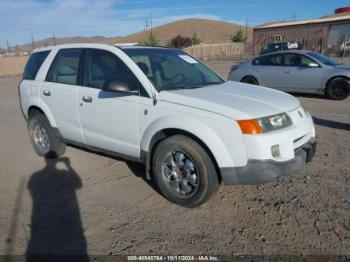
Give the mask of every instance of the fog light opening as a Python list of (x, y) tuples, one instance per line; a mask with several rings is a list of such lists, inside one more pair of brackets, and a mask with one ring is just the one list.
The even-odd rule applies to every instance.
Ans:
[(273, 157), (275, 158), (280, 157), (280, 150), (279, 145), (275, 145), (271, 147), (271, 152)]

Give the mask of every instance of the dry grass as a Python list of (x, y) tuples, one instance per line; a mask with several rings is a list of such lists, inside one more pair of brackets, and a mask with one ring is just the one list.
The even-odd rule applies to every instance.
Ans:
[(20, 75), (24, 72), (23, 71), (24, 67), (27, 61), (28, 57), (0, 57), (0, 77), (8, 77)]
[[(153, 31), (154, 35), (158, 38), (164, 43), (165, 43), (176, 35), (191, 37), (195, 32), (203, 42), (208, 43), (224, 43), (231, 42), (231, 38), (234, 34), (234, 33), (240, 29), (240, 25), (220, 21), (204, 19), (188, 19), (174, 22), (154, 28)], [(108, 43), (113, 43), (117, 42), (121, 43), (130, 42), (140, 42), (147, 39), (149, 33), (145, 32), (140, 32), (125, 37), (110, 39)], [(253, 34), (252, 29), (248, 28), (248, 41), (252, 41)], [(242, 29), (245, 33), (245, 29), (243, 26)]]
[[(195, 32), (201, 40), (206, 43), (226, 43), (231, 42), (231, 37), (241, 28), (245, 34), (245, 27), (239, 26), (241, 25), (221, 21), (205, 19), (187, 19), (183, 20), (180, 20), (153, 28), (154, 35), (161, 40), (162, 44), (166, 44), (169, 40), (178, 35), (192, 37)], [(120, 37), (113, 37), (109, 38), (100, 36), (82, 37), (70, 37), (56, 38), (56, 44), (75, 43), (103, 43), (112, 44), (119, 43), (142, 42), (148, 38), (148, 33), (143, 31), (126, 36)], [(52, 39), (48, 38), (35, 42), (35, 48), (52, 45), (54, 44)], [(32, 51), (32, 44), (29, 43), (24, 45), (20, 46), (21, 50), (26, 51)], [(253, 32), (251, 28), (248, 28), (248, 41), (252, 41), (253, 36)], [(116, 36), (118, 33), (116, 30)]]

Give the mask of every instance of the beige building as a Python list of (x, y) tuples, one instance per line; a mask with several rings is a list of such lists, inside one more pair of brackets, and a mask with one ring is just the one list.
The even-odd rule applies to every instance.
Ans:
[(304, 49), (318, 51), (329, 55), (346, 56), (350, 56), (350, 12), (342, 12), (334, 15), (317, 19), (297, 21), (278, 22), (260, 25), (254, 28), (254, 39), (255, 51), (258, 52), (265, 44), (273, 42), (280, 42), (297, 41), (301, 43)]

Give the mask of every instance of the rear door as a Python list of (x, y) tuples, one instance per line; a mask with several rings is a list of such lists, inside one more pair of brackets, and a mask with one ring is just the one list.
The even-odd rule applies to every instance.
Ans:
[(279, 89), (283, 90), (283, 85), (282, 80), (284, 68), (283, 67), (283, 54), (270, 54), (272, 55), (267, 55), (259, 57), (253, 60), (253, 74), (256, 75), (260, 85), (272, 88)]
[(286, 53), (284, 56), (284, 69), (283, 82), (285, 85), (286, 91), (297, 92), (315, 92), (321, 88), (322, 80), (322, 71), (321, 67), (311, 67), (310, 64), (319, 64), (307, 56), (301, 54), (295, 53)]
[(114, 92), (107, 92), (101, 89), (110, 80), (114, 80), (127, 83), (129, 87), (136, 91), (140, 89), (140, 84), (129, 68), (125, 65), (123, 61), (114, 54), (106, 50), (94, 49), (87, 49), (85, 57), (84, 76), (84, 86), (79, 87), (79, 101), (80, 105), (79, 109), (82, 129), (86, 145), (118, 153), (126, 156), (140, 158), (139, 125), (139, 119), (138, 115), (140, 95), (130, 95)]
[(40, 94), (42, 101), (46, 104), (53, 115), (55, 121), (60, 132), (65, 139), (80, 143), (84, 142), (83, 141), (80, 124), (78, 110), (79, 106), (78, 101), (79, 67), (82, 51), (81, 49), (63, 49), (58, 51), (52, 63), (46, 76), (46, 81), (41, 84)]

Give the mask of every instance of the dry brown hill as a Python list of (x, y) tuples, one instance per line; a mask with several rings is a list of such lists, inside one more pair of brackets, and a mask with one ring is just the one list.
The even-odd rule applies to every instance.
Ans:
[[(49, 38), (41, 40), (35, 42), (35, 48), (50, 46), (55, 44), (57, 45), (61, 44), (76, 43), (106, 43), (111, 40), (110, 39), (105, 37), (100, 36), (96, 36), (86, 37), (77, 36), (75, 37), (66, 37), (58, 38), (52, 39), (54, 38)], [(32, 48), (32, 43), (28, 43), (20, 46), (18, 47), (23, 51), (30, 51), (34, 48)]]
[[(229, 42), (232, 35), (241, 28), (245, 33), (245, 27), (239, 26), (241, 25), (221, 21), (205, 19), (197, 19), (193, 18), (189, 19), (177, 21), (153, 28), (153, 32), (156, 37), (160, 39), (164, 44), (168, 40), (175, 36), (179, 35), (191, 37), (195, 32), (203, 42), (208, 43), (220, 43)], [(134, 42), (140, 42), (147, 39), (149, 33), (145, 32), (140, 32), (124, 37), (117, 38), (111, 40), (117, 43)], [(252, 41), (253, 32), (251, 28), (248, 28), (248, 41)]]
[[(153, 32), (156, 37), (160, 39), (163, 44), (175, 36), (179, 35), (191, 37), (195, 32), (201, 40), (206, 43), (222, 43), (229, 42), (231, 37), (241, 28), (245, 33), (245, 27), (237, 24), (220, 21), (205, 19), (196, 19), (192, 19), (180, 20), (153, 28)], [(106, 38), (102, 36), (84, 37), (76, 36), (78, 37), (71, 37), (55, 38), (56, 44), (91, 42), (96, 43), (106, 43), (110, 44), (119, 43), (142, 42), (148, 38), (148, 32), (139, 32), (123, 37)], [(46, 46), (53, 45), (55, 41), (51, 38), (46, 39), (35, 42), (35, 48)], [(29, 43), (18, 47), (23, 51), (32, 51), (32, 44)], [(252, 37), (253, 33), (251, 28), (248, 28), (248, 41), (252, 41)]]

